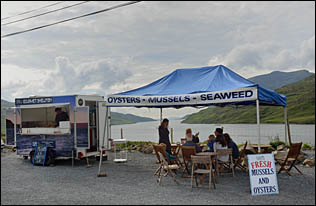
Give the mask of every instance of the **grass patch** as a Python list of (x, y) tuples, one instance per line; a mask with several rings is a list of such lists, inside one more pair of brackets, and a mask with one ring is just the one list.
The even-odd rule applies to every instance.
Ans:
[[(304, 143), (302, 146), (302, 150), (312, 150), (313, 148), (313, 146), (312, 145), (308, 143)], [(315, 148), (315, 147), (314, 146), (314, 148)]]

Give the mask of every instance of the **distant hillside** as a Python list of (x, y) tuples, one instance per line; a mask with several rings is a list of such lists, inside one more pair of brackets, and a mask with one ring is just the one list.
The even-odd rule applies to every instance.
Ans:
[[(283, 94), (287, 96), (288, 112), (289, 123), (306, 124), (315, 124), (315, 74), (302, 80), (298, 82), (287, 85), (281, 88), (276, 90), (279, 93)], [(189, 116), (182, 122), (196, 124), (201, 123), (210, 124), (237, 123), (256, 123), (256, 110), (255, 106), (238, 106), (238, 109), (231, 106), (226, 107), (210, 107), (206, 109), (200, 111)], [(284, 123), (284, 115), (282, 107), (265, 106), (261, 106), (260, 111), (261, 123)]]
[(150, 118), (137, 116), (132, 114), (124, 114), (115, 112), (111, 112), (111, 123), (112, 125), (129, 124), (140, 122), (157, 121), (155, 120)]
[(9, 102), (5, 100), (1, 99), (1, 108), (6, 107), (10, 107), (14, 106), (14, 103), (13, 102)]
[(298, 70), (300, 71), (288, 72), (284, 72), (276, 71), (268, 74), (256, 76), (251, 78), (249, 78), (249, 80), (260, 85), (265, 88), (273, 90), (280, 88), (283, 86), (300, 81), (314, 74), (306, 70)]

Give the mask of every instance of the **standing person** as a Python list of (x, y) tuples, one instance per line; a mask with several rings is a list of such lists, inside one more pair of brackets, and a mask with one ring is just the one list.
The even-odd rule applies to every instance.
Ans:
[(159, 131), (159, 144), (164, 143), (166, 146), (166, 153), (167, 151), (170, 155), (171, 153), (171, 144), (169, 138), (169, 132), (168, 128), (169, 120), (167, 119), (163, 119), (163, 122), (162, 120), (161, 124), (158, 129)]
[(224, 137), (227, 143), (228, 148), (232, 148), (232, 155), (233, 159), (238, 159), (239, 157), (239, 150), (237, 144), (233, 141), (228, 133), (226, 133), (225, 132)]
[(55, 120), (55, 127), (59, 127), (59, 122), (62, 121), (69, 121), (69, 117), (67, 113), (61, 110), (63, 109), (60, 108), (55, 108), (56, 115)]

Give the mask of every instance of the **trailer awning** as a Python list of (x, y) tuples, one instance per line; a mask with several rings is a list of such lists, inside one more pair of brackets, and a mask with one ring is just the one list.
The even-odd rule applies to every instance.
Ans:
[(54, 103), (50, 104), (39, 104), (25, 105), (21, 105), (17, 107), (12, 107), (15, 108), (19, 108), (23, 109), (32, 108), (40, 108), (55, 107), (63, 107), (68, 106), (71, 104), (69, 103)]

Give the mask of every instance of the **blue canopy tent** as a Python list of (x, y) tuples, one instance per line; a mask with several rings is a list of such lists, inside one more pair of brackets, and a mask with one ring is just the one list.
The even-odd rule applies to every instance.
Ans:
[[(264, 88), (244, 78), (222, 65), (198, 68), (178, 69), (168, 75), (145, 86), (132, 90), (116, 94), (108, 95), (104, 104), (107, 108), (112, 107), (144, 107), (161, 108), (161, 112), (160, 119), (162, 119), (162, 108), (172, 107), (174, 108), (208, 106), (212, 105), (219, 106), (224, 106), (229, 104), (238, 105), (256, 105), (257, 109), (258, 139), (259, 151), (261, 151), (260, 144), (260, 124), (259, 105), (281, 106), (285, 108), (285, 122), (287, 121), (286, 102), (286, 96)], [(287, 128), (285, 128), (285, 137), (287, 143)]]

